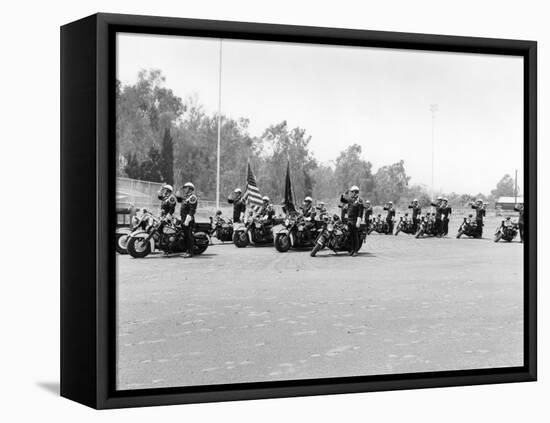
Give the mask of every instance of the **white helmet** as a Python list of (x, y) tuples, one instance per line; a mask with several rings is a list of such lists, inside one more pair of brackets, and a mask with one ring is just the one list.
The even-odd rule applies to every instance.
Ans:
[(311, 197), (310, 196), (306, 196), (304, 200), (306, 202), (311, 202), (313, 201)]
[(236, 188), (234, 191), (234, 193), (242, 193), (242, 190), (240, 188)]
[(265, 201), (269, 202), (270, 201), (269, 197), (265, 196), (264, 197), (263, 195), (262, 200)]
[(173, 192), (173, 188), (172, 185), (166, 184), (165, 183), (162, 187), (162, 189), (169, 190), (167, 191)]
[(437, 200), (442, 200), (443, 199), (440, 195), (439, 197), (438, 195)]
[(190, 188), (194, 190), (195, 188), (194, 184), (190, 182), (188, 182), (184, 184), (183, 188)]
[(416, 199), (413, 199), (413, 202), (418, 202), (418, 199), (414, 198)]
[(351, 192), (359, 192), (359, 187), (355, 185), (353, 185), (350, 189)]

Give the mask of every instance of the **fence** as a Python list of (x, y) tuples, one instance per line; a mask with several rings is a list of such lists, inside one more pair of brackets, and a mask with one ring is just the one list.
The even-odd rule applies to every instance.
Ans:
[[(131, 204), (139, 208), (146, 208), (154, 212), (158, 210), (160, 203), (157, 197), (158, 192), (162, 185), (161, 183), (138, 180), (122, 177), (117, 177), (117, 206), (127, 206)], [(210, 216), (214, 215), (217, 209), (215, 200), (199, 198), (199, 207), (197, 211), (197, 218), (206, 219)], [(452, 214), (456, 217), (461, 217), (475, 212), (469, 208), (453, 208)], [(220, 208), (224, 216), (232, 216), (232, 206), (224, 201), (220, 204)], [(340, 209), (337, 202), (325, 204), (328, 212), (332, 214), (340, 214)], [(514, 215), (518, 212), (501, 211), (491, 208), (486, 211), (498, 215)], [(411, 211), (407, 208), (397, 207), (396, 212), (397, 217)], [(374, 206), (374, 215), (380, 214), (385, 215), (385, 213), (382, 206)], [(282, 206), (275, 204), (276, 215), (282, 215)], [(423, 213), (430, 209), (425, 207)]]

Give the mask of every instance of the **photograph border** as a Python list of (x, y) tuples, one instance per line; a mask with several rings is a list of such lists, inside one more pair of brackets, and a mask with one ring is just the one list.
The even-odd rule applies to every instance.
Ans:
[[(536, 296), (537, 292), (537, 131), (537, 43), (529, 41), (297, 26), (100, 13), (65, 25), (61, 31), (61, 395), (95, 408), (112, 408), (299, 396), (531, 381), (537, 378)], [(114, 248), (115, 224), (115, 171), (116, 147), (115, 126), (116, 36), (118, 32), (350, 46), (508, 55), (524, 57), (524, 196), (527, 207), (526, 242), (524, 246), (524, 365), (519, 367), (344, 377), (132, 390), (116, 390), (116, 264)]]

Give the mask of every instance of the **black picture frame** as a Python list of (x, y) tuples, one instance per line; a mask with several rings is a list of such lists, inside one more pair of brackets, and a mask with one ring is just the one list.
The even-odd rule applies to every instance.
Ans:
[[(280, 25), (111, 14), (100, 13), (61, 27), (61, 396), (98, 409), (344, 393), (529, 381), (536, 381), (537, 373), (537, 103), (537, 43), (527, 41)], [(526, 243), (524, 247), (524, 363), (522, 367), (318, 379), (119, 391), (115, 390), (115, 262), (114, 257), (115, 199), (115, 123), (115, 36), (116, 32), (127, 32), (306, 43), (510, 55), (521, 56), (524, 60), (524, 194), (526, 205)]]

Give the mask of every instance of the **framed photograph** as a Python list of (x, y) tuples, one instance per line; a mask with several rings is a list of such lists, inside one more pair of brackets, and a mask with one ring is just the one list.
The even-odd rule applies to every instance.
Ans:
[(106, 14), (97, 14), (61, 27), (61, 395), (95, 408), (107, 408), (528, 381), (536, 381), (536, 247), (537, 243), (536, 150), (536, 41), (527, 41)]

